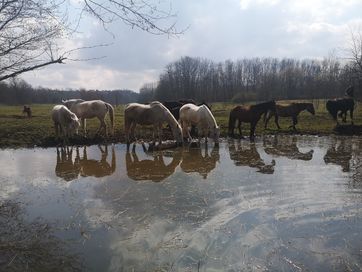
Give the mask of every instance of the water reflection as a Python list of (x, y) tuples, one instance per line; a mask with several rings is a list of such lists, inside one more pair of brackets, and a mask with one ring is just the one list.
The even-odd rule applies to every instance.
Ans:
[(269, 165), (264, 162), (259, 153), (256, 147), (255, 143), (246, 143), (245, 141), (237, 140), (231, 140), (228, 145), (230, 157), (234, 162), (235, 166), (247, 166), (253, 168), (257, 168), (259, 173), (269, 174), (273, 174), (274, 172), (275, 160), (272, 160)]
[(80, 154), (80, 148), (76, 146), (76, 155), (73, 161), (73, 148), (65, 147), (57, 148), (57, 158), (55, 170), (56, 176), (60, 177), (67, 181), (70, 181), (79, 177), (79, 175), (83, 177), (91, 176), (99, 178), (100, 177), (108, 176), (114, 173), (116, 168), (116, 158), (114, 146), (112, 146), (111, 157), (111, 162), (107, 162), (108, 154), (108, 147), (106, 144), (103, 149), (101, 145), (98, 146), (101, 156), (101, 160), (89, 159), (88, 156), (87, 148), (85, 145), (83, 148), (82, 157)]
[(334, 139), (331, 144), (326, 153), (324, 157), (324, 162), (327, 164), (331, 163), (332, 164), (338, 165), (342, 167), (343, 172), (349, 172), (350, 170), (350, 162), (352, 158), (352, 141), (349, 139), (342, 139), (338, 140)]
[[(54, 230), (52, 226), (42, 218), (38, 218), (29, 222), (26, 218), (25, 204), (22, 204), (16, 201), (7, 200), (5, 201), (0, 201), (0, 235), (1, 239), (0, 252), (0, 271), (83, 271), (82, 258), (70, 250), (68, 245), (60, 238), (54, 235)], [(58, 266), (61, 265), (61, 270)]]
[(205, 180), (208, 174), (216, 167), (216, 163), (220, 161), (219, 148), (218, 146), (214, 146), (210, 152), (208, 146), (206, 143), (204, 148), (198, 147), (193, 147), (190, 145), (184, 148), (182, 154), (182, 161), (180, 166), (182, 170), (186, 173), (199, 173)]
[(55, 171), (56, 176), (60, 177), (67, 181), (70, 181), (74, 179), (78, 178), (80, 167), (75, 161), (73, 163), (73, 146), (72, 148), (66, 147), (57, 148), (56, 150), (57, 152), (57, 157)]
[[(125, 145), (116, 145), (117, 171), (100, 182), (95, 178), (80, 178), (75, 182), (59, 182), (55, 174), (71, 179), (75, 172), (79, 178), (83, 167), (81, 162), (102, 156), (106, 150), (97, 146), (87, 147), (85, 157), (83, 147), (78, 149), (59, 149), (57, 153), (58, 164), (54, 174), (55, 149), (5, 150), (0, 151), (0, 192), (0, 263), (0, 271), (40, 271), (75, 270), (64, 262), (74, 257), (75, 266), (79, 263), (85, 266), (84, 271), (357, 271), (362, 267), (361, 243), (362, 173), (361, 138), (319, 137), (283, 136), (276, 141), (269, 139), (251, 144), (247, 141), (221, 142), (220, 149), (210, 147), (194, 148), (190, 147), (152, 152), (141, 148), (127, 154)], [(6, 248), (4, 241), (21, 249), (31, 249), (30, 238), (36, 239), (35, 250), (26, 252), (27, 256), (43, 254), (47, 260), (38, 260), (43, 269), (33, 266), (27, 268), (28, 259), (34, 265), (34, 261)], [(9, 214), (13, 219), (5, 218), (6, 210), (2, 209), (5, 200), (24, 203), (26, 220), (19, 220), (19, 229), (7, 221), (20, 219), (15, 207)], [(39, 231), (26, 231), (25, 224), (40, 219)], [(343, 172), (339, 163), (347, 158), (349, 172)], [(139, 180), (167, 180), (167, 182), (132, 182), (129, 178)], [(301, 155), (313, 148), (313, 158)], [(116, 156), (113, 164), (108, 153), (108, 168), (116, 164)], [(273, 148), (271, 155), (275, 163), (263, 148)], [(255, 171), (270, 173), (274, 175), (263, 175)], [(52, 233), (56, 239), (47, 240)], [(289, 147), (283, 151), (282, 143)], [(47, 266), (41, 261), (49, 261)]]
[[(176, 167), (180, 164), (181, 160), (181, 149), (176, 149), (172, 151), (148, 151), (144, 144), (142, 144), (143, 151), (147, 158), (140, 160), (134, 148), (131, 152), (127, 151), (125, 155), (126, 166), (127, 172), (128, 177), (134, 180), (149, 180), (157, 182), (161, 181), (172, 175), (175, 171)], [(172, 157), (172, 160), (169, 164), (165, 163), (164, 156)]]
[(281, 156), (286, 157), (290, 159), (294, 159), (308, 161), (312, 159), (313, 155), (313, 149), (305, 153), (301, 152), (297, 146), (297, 138), (293, 136), (291, 137), (265, 137), (263, 140), (264, 150), (267, 154), (277, 156)]

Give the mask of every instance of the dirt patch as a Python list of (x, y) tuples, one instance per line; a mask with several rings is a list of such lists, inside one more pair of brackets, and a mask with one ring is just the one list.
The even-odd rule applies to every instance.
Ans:
[(351, 125), (339, 125), (334, 128), (334, 130), (337, 134), (342, 135), (362, 135), (362, 125), (355, 125), (349, 124)]

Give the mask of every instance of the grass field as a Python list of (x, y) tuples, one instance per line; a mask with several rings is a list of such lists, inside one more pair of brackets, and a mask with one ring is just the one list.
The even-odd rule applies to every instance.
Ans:
[[(60, 143), (55, 137), (54, 127), (50, 117), (50, 112), (53, 106), (49, 104), (34, 105), (32, 106), (33, 117), (29, 119), (22, 116), (22, 106), (0, 106), (0, 148), (13, 147), (24, 147), (43, 146), (41, 147), (55, 146)], [(326, 111), (324, 100), (313, 100), (317, 115), (313, 116), (306, 112), (302, 112), (299, 117), (299, 122), (297, 126), (299, 134), (327, 135), (335, 133), (334, 129), (335, 123)], [(71, 144), (93, 144), (103, 142), (124, 142), (123, 123), (123, 114), (124, 106), (117, 106), (115, 110), (115, 134), (111, 137), (96, 136), (95, 134), (100, 122), (96, 119), (91, 119), (87, 120), (88, 138), (78, 136), (71, 140)], [(229, 112), (236, 105), (231, 103), (214, 103), (212, 106), (212, 111), (217, 121), (221, 128), (221, 136), (226, 137), (227, 133)], [(288, 128), (291, 124), (290, 118), (280, 118), (279, 122), (282, 129), (277, 131), (273, 118), (269, 121), (268, 130), (264, 130), (263, 126), (263, 122), (259, 122), (256, 132), (257, 136), (264, 134), (296, 133)], [(357, 105), (354, 114), (354, 120), (356, 125), (362, 124), (362, 111), (361, 107)], [(244, 136), (249, 134), (249, 124), (242, 124)], [(148, 138), (151, 134), (150, 130), (143, 130), (142, 133), (146, 132)], [(107, 115), (107, 121), (109, 125), (109, 119)], [(350, 118), (347, 118), (348, 123)]]

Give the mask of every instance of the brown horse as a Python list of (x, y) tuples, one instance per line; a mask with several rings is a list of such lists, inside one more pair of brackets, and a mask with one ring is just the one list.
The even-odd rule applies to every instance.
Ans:
[(32, 116), (32, 111), (30, 106), (23, 105), (25, 106), (23, 106), (23, 110), (22, 112), (24, 116), (26, 114), (28, 118), (31, 118)]
[(243, 122), (250, 123), (250, 140), (253, 141), (255, 137), (255, 132), (256, 126), (262, 115), (267, 113), (269, 111), (276, 112), (275, 106), (276, 107), (275, 101), (270, 101), (254, 105), (244, 106), (237, 106), (231, 110), (229, 117), (229, 136), (234, 137), (234, 130), (236, 121), (238, 121), (238, 128), (240, 136), (242, 138), (241, 123)]
[(279, 130), (280, 128), (278, 121), (278, 117), (291, 117), (293, 122), (291, 126), (295, 131), (297, 127), (295, 127), (298, 122), (297, 118), (300, 113), (301, 112), (305, 110), (309, 112), (313, 115), (315, 115), (315, 111), (313, 103), (291, 103), (289, 104), (284, 105), (278, 104), (276, 106), (276, 110), (277, 114), (276, 116), (274, 111), (268, 111), (268, 112), (265, 117), (265, 129), (267, 129), (267, 126), (268, 122), (272, 116), (275, 116), (275, 122), (278, 128)]

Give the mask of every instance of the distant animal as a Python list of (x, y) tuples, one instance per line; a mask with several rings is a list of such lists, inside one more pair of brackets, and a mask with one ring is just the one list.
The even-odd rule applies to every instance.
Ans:
[(281, 117), (291, 117), (293, 122), (291, 126), (295, 131), (297, 127), (295, 127), (298, 122), (298, 117), (299, 113), (305, 110), (309, 112), (313, 115), (315, 115), (315, 111), (313, 103), (291, 103), (284, 105), (280, 104), (276, 104), (276, 112), (277, 112), (276, 116), (274, 111), (268, 111), (266, 115), (265, 116), (265, 129), (267, 129), (267, 126), (268, 122), (272, 116), (275, 116), (275, 122), (278, 128), (280, 130), (280, 126), (278, 122), (278, 118)]
[(96, 133), (100, 133), (103, 127), (106, 137), (107, 135), (107, 127), (105, 121), (105, 117), (108, 112), (111, 123), (111, 133), (114, 134), (114, 109), (112, 105), (101, 100), (97, 100), (85, 101), (81, 99), (71, 99), (69, 100), (62, 100), (63, 104), (74, 113), (75, 113), (82, 123), (82, 127), (84, 135), (86, 135), (86, 119), (94, 118), (98, 118), (100, 122), (100, 126)]
[(30, 106), (23, 105), (25, 106), (23, 106), (23, 110), (22, 112), (24, 116), (26, 114), (28, 118), (31, 118), (32, 116), (32, 111)]
[(337, 116), (342, 118), (342, 122), (346, 123), (346, 117), (348, 110), (350, 113), (351, 124), (353, 124), (353, 119), (354, 103), (354, 99), (350, 97), (345, 97), (347, 98), (339, 98), (327, 101), (326, 106), (327, 111), (328, 111), (336, 123), (339, 124)]
[(124, 120), (125, 132), (128, 146), (129, 146), (131, 138), (135, 139), (134, 131), (137, 124), (144, 125), (153, 125), (153, 141), (155, 144), (155, 132), (157, 131), (158, 136), (160, 145), (162, 143), (161, 134), (162, 124), (165, 122), (170, 126), (173, 136), (177, 143), (180, 144), (183, 142), (181, 127), (173, 116), (167, 108), (161, 103), (157, 101), (154, 101), (149, 104), (129, 103), (131, 104), (126, 105), (124, 113)]
[(209, 135), (214, 141), (217, 145), (219, 141), (220, 129), (216, 122), (216, 121), (209, 108), (205, 105), (198, 106), (190, 103), (183, 105), (180, 109), (180, 123), (183, 131), (183, 135), (188, 137), (189, 140), (192, 140), (189, 129), (191, 125), (195, 125), (198, 130), (198, 137), (200, 143), (201, 137), (205, 137), (205, 143)]
[(57, 105), (53, 107), (51, 114), (52, 119), (54, 123), (55, 132), (57, 137), (59, 137), (60, 132), (65, 140), (66, 140), (75, 133), (78, 134), (78, 129), (80, 125), (79, 119), (78, 119), (76, 115), (63, 105)]
[(267, 113), (269, 111), (274, 112), (277, 116), (276, 109), (276, 105), (275, 101), (270, 101), (254, 105), (242, 106), (239, 105), (232, 109), (229, 115), (229, 123), (228, 132), (229, 136), (233, 137), (234, 135), (235, 124), (238, 120), (238, 127), (237, 125), (239, 131), (240, 137), (244, 137), (242, 135), (241, 126), (242, 122), (250, 123), (250, 141), (253, 141), (255, 137), (255, 132), (256, 126), (262, 115)]

